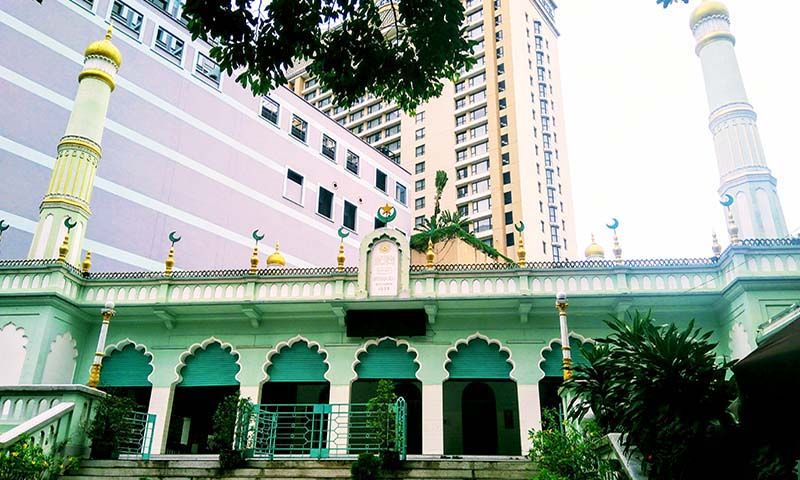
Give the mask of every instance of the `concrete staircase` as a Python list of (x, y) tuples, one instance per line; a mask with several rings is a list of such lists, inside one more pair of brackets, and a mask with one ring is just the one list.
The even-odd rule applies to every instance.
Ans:
[[(250, 461), (245, 468), (224, 472), (219, 471), (218, 462), (214, 460), (166, 460), (132, 461), (125, 460), (111, 461), (84, 460), (77, 472), (61, 477), (64, 480), (94, 480), (114, 478), (124, 480), (203, 480), (212, 479), (241, 480), (304, 479), (308, 480), (349, 479), (351, 462), (339, 460)], [(405, 462), (400, 470), (379, 478), (386, 479), (465, 480), (483, 479), (492, 480), (531, 480), (536, 472), (531, 462), (526, 460), (414, 460)]]

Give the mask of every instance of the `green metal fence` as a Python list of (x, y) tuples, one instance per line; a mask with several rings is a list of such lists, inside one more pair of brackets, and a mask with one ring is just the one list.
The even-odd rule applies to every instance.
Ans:
[(150, 457), (152, 445), (156, 415), (152, 414), (137, 412), (131, 412), (125, 419), (125, 427), (119, 439), (119, 453), (123, 455), (133, 455), (147, 461)]
[[(240, 417), (235, 440), (235, 448), (244, 450), (247, 457), (261, 459), (286, 458), (347, 458), (363, 453), (377, 453), (383, 449), (395, 450), (402, 460), (406, 458), (407, 432), (407, 408), (405, 400), (401, 398), (395, 403), (386, 405), (350, 404), (251, 404), (247, 412)], [(381, 431), (386, 432), (386, 438), (382, 438)]]

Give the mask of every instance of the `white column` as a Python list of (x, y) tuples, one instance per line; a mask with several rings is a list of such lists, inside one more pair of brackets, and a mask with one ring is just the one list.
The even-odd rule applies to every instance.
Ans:
[(521, 385), (517, 384), (517, 389), (520, 429), (522, 454), (526, 455), (531, 448), (531, 444), (528, 433), (530, 429), (541, 430), (541, 409), (538, 384), (528, 385)]
[(173, 396), (172, 387), (153, 387), (151, 392), (150, 401), (148, 408), (148, 412), (156, 415), (156, 419), (153, 436), (152, 452), (155, 454), (162, 454), (166, 452), (167, 433), (172, 406)]
[(440, 382), (439, 384), (423, 384), (422, 389), (422, 453), (426, 455), (443, 455), (443, 386)]
[(329, 432), (330, 448), (342, 453), (346, 452), (348, 446), (349, 414), (347, 405), (350, 403), (350, 384), (343, 385), (330, 385), (330, 398), (329, 403), (337, 406), (331, 416), (328, 423)]
[(247, 399), (256, 404), (260, 403), (260, 395), (261, 387), (258, 385), (240, 385), (240, 396)]

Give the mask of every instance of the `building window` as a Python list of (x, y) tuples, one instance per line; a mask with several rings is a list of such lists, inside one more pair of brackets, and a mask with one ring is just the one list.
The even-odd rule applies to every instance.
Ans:
[(512, 202), (512, 192), (504, 192), (504, 204), (507, 205), (511, 204)]
[(464, 186), (457, 187), (457, 198), (462, 198), (468, 195), (468, 188), (466, 185)]
[(350, 120), (351, 122), (359, 119), (363, 117), (363, 109), (358, 111), (357, 111), (350, 114)]
[(357, 209), (356, 205), (354, 205), (347, 201), (344, 201), (343, 218), (343, 226), (353, 231), (356, 231)]
[(560, 250), (560, 246), (554, 245), (552, 247), (552, 251), (553, 261), (556, 262), (561, 262)]
[(159, 50), (167, 54), (170, 58), (180, 64), (182, 58), (184, 47), (184, 42), (166, 30), (162, 27), (159, 27), (155, 39), (155, 47)]
[(415, 164), (415, 173), (418, 174), (425, 172), (425, 162), (419, 162)]
[(305, 142), (307, 137), (308, 123), (296, 115), (293, 115), (291, 127), (291, 135), (300, 140)]
[(395, 198), (400, 204), (405, 205), (407, 204), (407, 188), (403, 185), (397, 182), (395, 183), (396, 187)]
[(367, 122), (366, 127), (368, 130), (376, 127), (380, 125), (381, 125), (381, 117), (377, 117)]
[(400, 113), (399, 109), (386, 113), (388, 114), (385, 115), (385, 119), (387, 122), (391, 120), (396, 119), (400, 117)]
[(491, 217), (478, 220), (473, 223), (473, 233), (478, 233), (491, 230), (492, 226)]
[(196, 73), (211, 82), (215, 86), (219, 87), (221, 80), (221, 71), (219, 66), (210, 58), (202, 53), (198, 52), (197, 63), (195, 69)]
[(318, 198), (318, 203), (317, 212), (321, 215), (332, 220), (333, 216), (333, 193), (322, 187), (319, 187)]
[(514, 246), (515, 241), (513, 232), (511, 233), (507, 233), (506, 236), (506, 245), (507, 247), (511, 247)]
[(423, 139), (425, 136), (425, 128), (423, 127), (424, 128), (420, 128), (415, 131), (415, 139), (418, 140)]
[(415, 209), (419, 210), (425, 207), (425, 197), (422, 197), (415, 199)]
[(287, 170), (284, 192), (284, 196), (288, 199), (298, 204), (302, 205), (303, 201), (303, 189), (304, 177), (298, 173), (290, 169)]
[(548, 208), (549, 212), (549, 219), (550, 223), (557, 223), (557, 207), (553, 206), (549, 206)]
[(504, 115), (499, 118), (499, 123), (501, 128), (507, 127), (508, 125), (508, 119), (506, 115)]
[(346, 160), (346, 169), (354, 174), (359, 175), (359, 156), (348, 150)]
[(386, 192), (387, 177), (386, 173), (376, 169), (376, 173), (375, 186), (381, 191)]
[(415, 226), (417, 227), (423, 225), (423, 224), (425, 220), (425, 216), (419, 216), (415, 217)]
[(510, 163), (510, 154), (507, 152), (506, 152), (501, 155), (501, 160), (503, 165), (509, 165)]
[(422, 123), (424, 121), (425, 117), (425, 112), (418, 112), (415, 117), (415, 123), (418, 124)]
[(425, 179), (420, 179), (415, 182), (415, 191), (417, 192), (421, 191), (425, 189)]
[(511, 182), (511, 173), (509, 172), (503, 172), (503, 184), (510, 184)]
[(186, 21), (183, 17), (183, 7), (185, 3), (185, 0), (148, 0), (146, 1), (175, 19), (183, 25), (186, 25)]
[(511, 225), (514, 223), (513, 216), (513, 212), (505, 212), (505, 224), (507, 225)]
[(140, 35), (143, 22), (143, 15), (126, 4), (118, 0), (115, 0), (112, 6), (111, 15), (111, 19), (117, 24), (123, 27), (123, 31), (126, 31), (138, 39)]
[(482, 213), (490, 210), (491, 206), (491, 198), (486, 198), (472, 203), (472, 210), (474, 214)]
[(261, 116), (272, 123), (278, 125), (280, 107), (279, 103), (268, 97), (263, 97), (261, 105)]
[(321, 151), (322, 154), (335, 162), (336, 150), (336, 141), (323, 133), (323, 137)]
[(425, 145), (420, 145), (415, 148), (415, 156), (418, 157), (423, 156), (425, 153)]
[(400, 125), (398, 124), (393, 126), (386, 129), (385, 132), (385, 136), (388, 137), (400, 133)]
[(465, 124), (466, 122), (466, 116), (467, 115), (463, 114), (456, 117), (456, 122), (455, 122), (457, 127)]

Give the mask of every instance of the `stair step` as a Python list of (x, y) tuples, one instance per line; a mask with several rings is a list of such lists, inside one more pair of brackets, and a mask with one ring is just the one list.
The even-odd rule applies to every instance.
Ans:
[[(63, 476), (63, 480), (97, 480), (103, 478), (112, 478), (124, 480), (249, 480), (257, 479), (268, 480), (305, 479), (309, 480), (346, 479), (350, 478), (351, 461), (341, 460), (295, 460), (249, 461), (246, 467), (220, 473), (218, 461), (206, 459), (178, 459), (145, 461), (127, 460), (84, 460), (77, 471), (70, 475)], [(380, 478), (388, 479), (451, 480), (529, 480), (537, 471), (531, 462), (524, 460), (462, 460), (444, 459), (440, 460), (413, 460), (405, 462), (400, 470), (388, 473)]]

